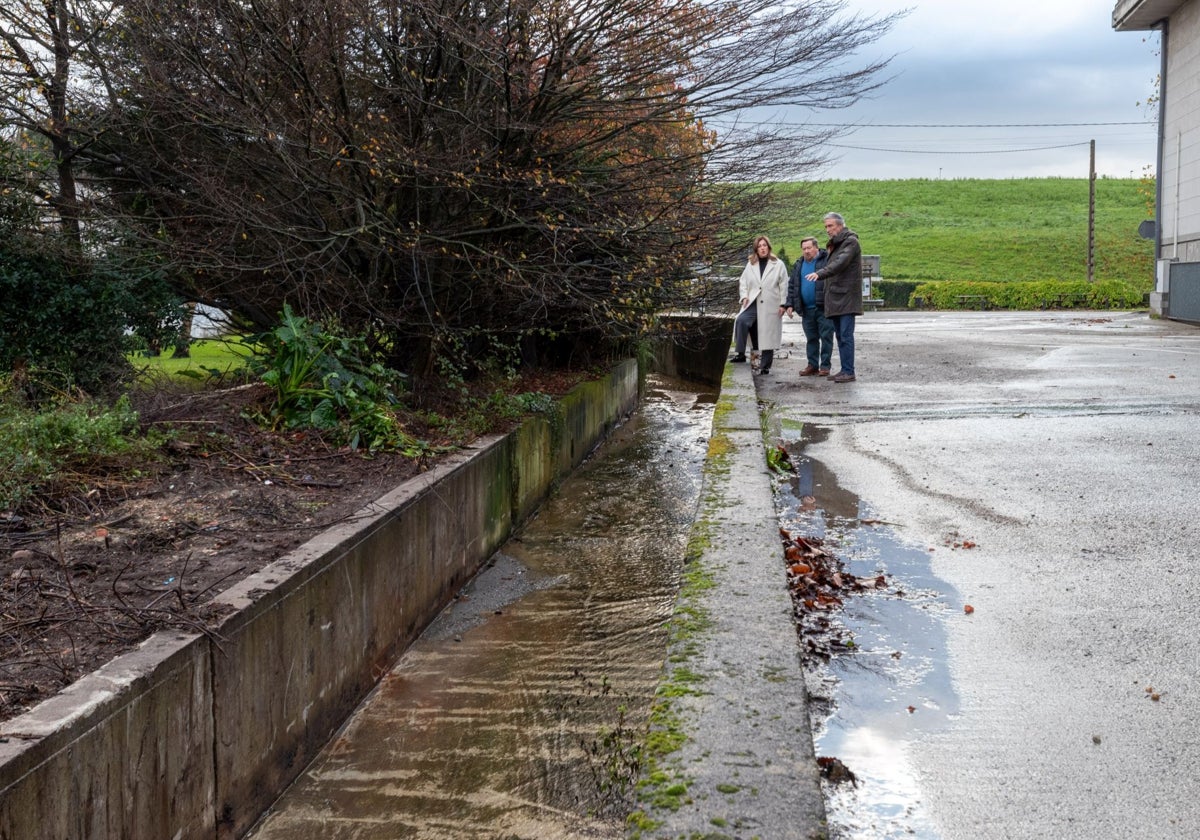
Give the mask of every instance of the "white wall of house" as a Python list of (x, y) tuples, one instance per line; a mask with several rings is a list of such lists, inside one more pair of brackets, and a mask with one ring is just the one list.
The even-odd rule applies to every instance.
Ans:
[(1200, 2), (1193, 0), (1184, 4), (1170, 18), (1166, 59), (1166, 85), (1161, 102), (1163, 125), (1163, 146), (1159, 218), (1162, 224), (1162, 258), (1191, 262), (1200, 261)]
[(216, 338), (228, 332), (228, 319), (225, 313), (221, 311), (203, 304), (197, 304), (192, 325), (191, 338), (196, 339)]
[(1151, 299), (1151, 309), (1168, 316), (1200, 321), (1200, 0), (1119, 0), (1113, 11), (1113, 27), (1119, 31), (1162, 30), (1165, 82), (1160, 91), (1160, 135), (1157, 218), (1159, 229), (1157, 288)]

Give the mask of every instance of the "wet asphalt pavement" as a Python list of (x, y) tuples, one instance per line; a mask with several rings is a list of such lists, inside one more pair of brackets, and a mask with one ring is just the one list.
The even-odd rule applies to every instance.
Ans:
[[(784, 323), (784, 348), (769, 377), (756, 377), (759, 397), (774, 403), (781, 418), (804, 422), (803, 452), (894, 530), (906, 548), (929, 553), (929, 571), (946, 594), (935, 611), (955, 705), (937, 727), (903, 726), (881, 753), (899, 758), (922, 818), (915, 834), (935, 839), (1200, 837), (1200, 628), (1196, 616), (1200, 585), (1200, 329), (1133, 312), (970, 313), (872, 313), (857, 320), (857, 383), (842, 384), (797, 375), (804, 364), (800, 319)], [(916, 719), (925, 710), (899, 692), (889, 700), (897, 718)], [(860, 836), (893, 836), (886, 825)]]

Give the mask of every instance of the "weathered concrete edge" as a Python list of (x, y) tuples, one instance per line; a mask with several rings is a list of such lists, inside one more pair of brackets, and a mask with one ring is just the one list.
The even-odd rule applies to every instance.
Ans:
[(697, 381), (719, 384), (726, 361), (733, 321), (732, 315), (711, 314), (698, 316), (666, 316), (660, 320), (665, 337), (654, 345), (654, 369), (659, 372)]
[(43, 838), (230, 838), (239, 836), (295, 777), (395, 657), (506, 538), (516, 518), (531, 511), (559, 477), (573, 469), (637, 402), (637, 364), (629, 359), (598, 383), (586, 383), (562, 401), (556, 418), (534, 418), (516, 432), (487, 441), (381, 497), (343, 525), (324, 532), (221, 597), (237, 610), (221, 624), (219, 638), (163, 632), (22, 716), (0, 726), (0, 837)]
[(730, 365), (727, 369), (714, 418), (704, 486), (691, 542), (689, 578), (702, 584), (685, 588), (676, 612), (696, 632), (674, 633), (661, 695), (657, 726), (666, 718), (684, 737), (682, 746), (658, 762), (657, 777), (644, 780), (642, 796), (646, 819), (630, 830), (634, 836), (664, 838), (703, 837), (825, 838), (826, 816), (815, 757), (800, 651), (785, 576), (778, 522), (754, 384), (749, 365)]

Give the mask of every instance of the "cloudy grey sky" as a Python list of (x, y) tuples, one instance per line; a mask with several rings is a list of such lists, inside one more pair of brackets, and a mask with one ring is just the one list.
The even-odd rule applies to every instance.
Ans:
[[(1121, 177), (1140, 176), (1145, 165), (1154, 163), (1156, 129), (1145, 107), (1137, 105), (1152, 94), (1159, 66), (1157, 33), (1116, 33), (1110, 26), (1115, 0), (909, 0), (847, 0), (848, 12), (884, 15), (910, 7), (911, 13), (872, 49), (883, 55), (895, 55), (890, 71), (896, 77), (871, 98), (846, 111), (787, 112), (779, 117), (786, 122), (848, 123), (860, 126), (835, 140), (834, 161), (820, 176), (828, 178), (1087, 177), (1089, 140), (1096, 139), (1097, 173)], [(1006, 127), (952, 128), (962, 124)], [(1102, 125), (1098, 123), (1145, 123), (1130, 125)], [(912, 123), (939, 127), (909, 128)]]

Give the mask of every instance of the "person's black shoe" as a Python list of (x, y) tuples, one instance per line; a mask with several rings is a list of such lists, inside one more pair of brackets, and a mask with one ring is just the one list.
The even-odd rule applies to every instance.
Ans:
[(730, 356), (729, 361), (733, 363), (746, 363), (746, 355), (739, 355)]
[(766, 375), (770, 374), (770, 368), (764, 368), (759, 371), (760, 375)]

